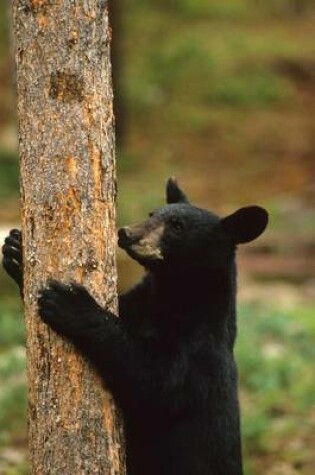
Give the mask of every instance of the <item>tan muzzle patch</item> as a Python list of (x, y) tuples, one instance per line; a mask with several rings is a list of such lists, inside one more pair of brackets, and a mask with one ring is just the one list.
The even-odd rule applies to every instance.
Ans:
[(139, 256), (147, 259), (158, 260), (163, 260), (163, 256), (161, 250), (161, 238), (163, 234), (164, 230), (164, 223), (162, 223), (144, 235), (145, 236), (131, 246), (133, 252), (134, 252)]

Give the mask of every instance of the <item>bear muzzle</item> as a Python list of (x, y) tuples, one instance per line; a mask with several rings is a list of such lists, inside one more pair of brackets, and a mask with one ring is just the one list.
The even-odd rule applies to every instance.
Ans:
[(139, 225), (135, 225), (137, 226), (123, 227), (118, 230), (118, 244), (120, 248), (126, 249), (132, 245), (140, 240), (144, 233), (144, 229)]
[(148, 226), (147, 222), (135, 225), (121, 228), (118, 231), (118, 245), (123, 249), (132, 257), (136, 259), (147, 260), (163, 260), (163, 257), (161, 249), (161, 240), (164, 230), (164, 224), (160, 223), (156, 226)]

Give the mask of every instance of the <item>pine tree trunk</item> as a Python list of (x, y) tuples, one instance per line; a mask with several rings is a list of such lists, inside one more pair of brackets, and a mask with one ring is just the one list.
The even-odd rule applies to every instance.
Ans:
[(68, 342), (64, 341), (40, 321), (37, 314), (37, 300), (39, 291), (50, 277), (66, 282), (72, 281), (83, 282), (100, 303), (117, 312), (115, 245), (115, 198), (116, 194), (110, 48), (111, 33), (108, 21), (107, 0), (12, 0), (13, 22), (17, 76), (21, 171), (22, 214), (25, 272), (25, 311), (27, 340), (29, 419), (29, 439), (32, 475), (125, 474), (121, 418), (110, 395), (104, 391), (98, 378), (90, 367)]

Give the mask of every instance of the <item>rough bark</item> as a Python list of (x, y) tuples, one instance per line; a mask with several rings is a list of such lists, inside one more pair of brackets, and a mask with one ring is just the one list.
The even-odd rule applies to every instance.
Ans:
[(38, 292), (50, 277), (66, 282), (73, 281), (83, 282), (100, 303), (117, 312), (115, 245), (115, 198), (116, 194), (110, 48), (111, 33), (108, 21), (107, 0), (12, 0), (13, 20), (17, 77), (21, 172), (22, 219), (25, 271), (25, 312), (27, 339), (29, 417), (29, 441), (32, 473), (37, 475), (125, 474), (121, 419), (109, 393), (105, 392), (98, 378), (89, 366), (70, 344), (60, 338), (39, 321), (37, 310)]
[(122, 78), (123, 70), (123, 50), (122, 46), (123, 36), (122, 17), (121, 13), (122, 9), (122, 2), (118, 2), (114, 0), (109, 2), (109, 16), (113, 31), (113, 36), (111, 46), (111, 59), (112, 67), (114, 72), (113, 77), (113, 85), (115, 93), (114, 104), (114, 112), (116, 119), (115, 125), (116, 139), (116, 144), (120, 147), (124, 146), (126, 131), (126, 117), (127, 113), (123, 96), (123, 82)]

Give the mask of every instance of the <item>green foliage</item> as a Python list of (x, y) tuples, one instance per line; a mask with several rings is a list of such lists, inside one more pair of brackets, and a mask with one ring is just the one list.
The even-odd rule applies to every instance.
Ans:
[[(20, 314), (17, 309), (7, 308), (9, 309), (3, 309), (0, 314), (0, 326), (1, 330), (0, 335), (0, 347), (7, 347), (11, 345), (16, 343), (23, 344), (25, 339), (24, 336), (25, 331), (24, 327), (24, 323)], [(2, 306), (4, 303), (2, 301)]]
[[(25, 353), (24, 348), (14, 347), (14, 348), (0, 354), (0, 445), (6, 443), (14, 442), (15, 439), (25, 439), (26, 435), (26, 382)], [(0, 331), (2, 330), (0, 325)]]
[(254, 7), (259, 11), (263, 13), (281, 15), (295, 16), (299, 16), (308, 14), (310, 10), (314, 10), (314, 4), (313, 0), (255, 0), (251, 2)]
[(24, 335), (25, 331), (24, 326), (24, 322), (22, 316), (21, 305), (16, 284), (12, 280), (11, 281), (0, 265), (0, 287), (2, 291), (0, 309), (0, 356), (2, 350), (8, 348), (13, 345), (24, 345)]
[[(221, 106), (232, 110), (241, 107), (255, 109), (268, 108), (294, 100), (295, 91), (291, 82), (274, 69), (273, 62), (282, 57), (294, 57), (301, 49), (295, 38), (287, 38), (279, 25), (275, 24), (267, 30), (258, 23), (250, 24), (235, 23), (235, 10), (240, 12), (257, 11), (255, 22), (260, 21), (262, 6), (252, 2), (242, 0), (218, 2), (209, 2), (185, 0), (184, 2), (172, 2), (172, 7), (181, 11), (187, 8), (200, 13), (200, 19), (188, 15), (187, 19), (178, 18), (174, 11), (171, 15), (151, 2), (147, 2), (145, 11), (138, 10), (136, 5), (128, 6), (127, 25), (138, 42), (139, 48), (130, 48), (127, 43), (125, 51), (125, 70), (123, 86), (131, 117), (135, 116), (139, 123), (148, 122), (155, 112), (162, 118), (171, 107), (179, 115), (185, 115), (184, 108), (188, 103), (197, 106), (200, 114), (205, 104), (217, 111)], [(207, 9), (230, 12), (230, 16), (223, 25), (212, 19), (204, 22), (205, 13)], [(174, 116), (168, 116), (165, 127), (172, 127), (174, 123)]]
[(23, 462), (20, 464), (8, 467), (5, 469), (4, 470), (2, 475), (30, 475), (30, 468), (27, 462)]
[(142, 220), (151, 211), (156, 208), (159, 202), (162, 206), (161, 191), (158, 187), (153, 189), (146, 187), (144, 183), (143, 186), (137, 182), (132, 183), (132, 179), (125, 182), (125, 186), (122, 186), (118, 198), (118, 206), (119, 210), (118, 221), (118, 225), (126, 225), (130, 220), (130, 216), (132, 216), (134, 222)]
[(219, 103), (232, 106), (242, 106), (255, 108), (276, 103), (282, 101), (290, 97), (290, 90), (286, 82), (272, 73), (267, 71), (247, 72), (243, 73), (231, 74), (228, 73), (218, 81), (214, 82), (212, 87), (207, 96), (210, 103)]
[[(314, 314), (314, 308), (299, 308), (289, 311), (280, 311), (273, 308), (258, 306), (242, 307), (240, 312), (239, 335), (237, 347), (237, 357), (240, 370), (240, 383), (242, 391), (243, 407), (243, 432), (244, 444), (247, 454), (275, 454), (284, 440), (296, 437), (309, 437), (314, 429), (311, 421), (307, 424), (305, 418), (306, 413), (311, 413), (314, 402), (315, 385), (312, 362), (315, 356), (314, 339), (315, 335)], [(297, 450), (293, 447), (281, 456), (295, 456)]]
[(245, 16), (248, 10), (248, 1), (244, 0), (228, 0), (222, 1), (216, 0), (212, 1), (202, 0), (173, 0), (173, 4), (178, 12), (188, 17), (203, 17), (221, 19), (228, 19), (232, 18), (234, 19)]
[(2, 271), (0, 274), (0, 286), (6, 293), (6, 297), (1, 297), (0, 316), (0, 445), (14, 442), (16, 440), (25, 440), (26, 434), (26, 373), (25, 350), (25, 332), (21, 309), (16, 287), (7, 285), (9, 281)]
[(179, 15), (191, 19), (198, 18), (202, 19), (231, 20), (252, 19), (258, 17), (274, 15), (283, 15), (296, 16), (305, 15), (315, 8), (313, 0), (219, 0), (211, 0), (213, 1), (201, 0), (128, 0), (133, 8), (136, 4), (144, 7), (153, 9), (163, 8), (171, 12), (172, 16)]
[(0, 150), (0, 165), (1, 169), (0, 178), (0, 200), (14, 197), (16, 200), (18, 196), (19, 184), (19, 170), (17, 156), (11, 153), (4, 150)]
[(9, 22), (8, 7), (7, 2), (1, 2), (0, 5), (0, 39), (1, 37), (0, 46), (0, 62), (5, 54), (8, 47), (8, 30)]

